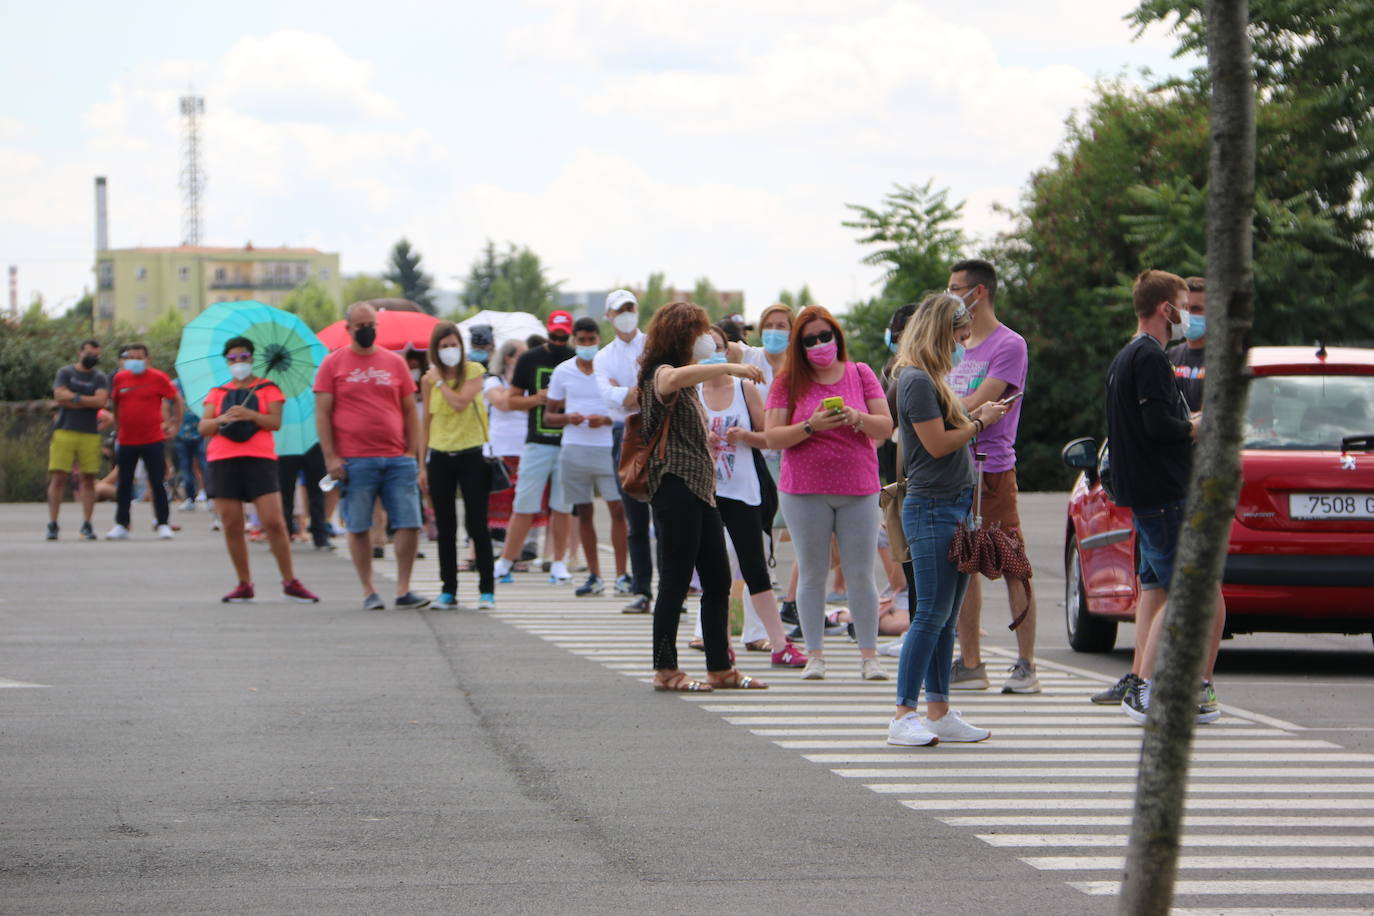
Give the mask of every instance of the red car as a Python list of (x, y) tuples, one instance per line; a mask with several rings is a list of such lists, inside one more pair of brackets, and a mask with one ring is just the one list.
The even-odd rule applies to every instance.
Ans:
[[(1374, 633), (1374, 349), (1345, 348), (1255, 347), (1248, 356), (1252, 376), (1242, 452), (1242, 487), (1231, 528), (1223, 580), (1228, 633), (1281, 632)], [(1115, 505), (1101, 483), (1104, 471), (1110, 478), (1108, 446), (1083, 437), (1067, 443), (1061, 456), (1067, 465), (1080, 471), (1068, 505), (1065, 549), (1067, 633), (1071, 647), (1082, 652), (1106, 652), (1114, 647), (1118, 621), (1133, 621), (1138, 593), (1135, 540), (1130, 509)]]

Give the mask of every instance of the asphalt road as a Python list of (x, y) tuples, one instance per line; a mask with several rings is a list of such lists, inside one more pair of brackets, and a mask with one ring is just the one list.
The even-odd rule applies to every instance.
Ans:
[[(297, 550), (299, 576), (326, 599), (317, 607), (267, 600), (236, 607), (217, 602), (232, 583), (222, 544), (199, 513), (178, 514), (185, 529), (174, 542), (78, 543), (73, 506), (64, 507), (64, 541), (42, 542), (42, 508), (0, 505), (0, 682), (44, 685), (0, 690), (0, 913), (207, 912), (789, 912), (1100, 913), (1112, 908), (1107, 900), (1066, 892), (1064, 881), (935, 818), (914, 812), (776, 746), (500, 620), (478, 613), (362, 613), (350, 567), (342, 557)], [(1225, 647), (1217, 678), (1223, 701), (1310, 727), (1348, 749), (1374, 749), (1369, 712), (1374, 655), (1369, 637), (1241, 637)], [(1062, 495), (1027, 495), (1022, 503), (1041, 595), (1041, 657), (1115, 678), (1128, 655), (1083, 656), (1066, 649), (1062, 632)], [(989, 588), (988, 648), (1013, 645), (1001, 624), (1005, 592)], [(276, 578), (265, 550), (253, 550), (261, 596)], [(146, 507), (135, 507), (135, 531), (147, 531)], [(100, 507), (96, 530), (109, 528), (110, 508)]]

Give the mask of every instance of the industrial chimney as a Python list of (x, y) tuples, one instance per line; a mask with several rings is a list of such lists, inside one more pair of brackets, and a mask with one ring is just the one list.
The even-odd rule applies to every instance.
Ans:
[(105, 176), (96, 176), (95, 182), (96, 230), (96, 248), (98, 252), (108, 250), (109, 244), (108, 239), (107, 195), (106, 182)]

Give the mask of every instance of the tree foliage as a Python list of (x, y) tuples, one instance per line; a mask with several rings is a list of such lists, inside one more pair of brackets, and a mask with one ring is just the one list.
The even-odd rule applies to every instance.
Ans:
[(424, 272), (421, 267), (422, 256), (414, 250), (407, 239), (401, 238), (392, 249), (390, 266), (383, 278), (399, 287), (402, 297), (414, 302), (430, 314), (436, 313), (431, 291), (433, 283), (432, 277)]
[(815, 300), (808, 284), (803, 284), (799, 290), (795, 292), (784, 290), (779, 292), (777, 302), (786, 305), (796, 313), (810, 305), (815, 304)]
[(341, 290), (341, 305), (346, 306), (357, 302), (383, 298), (402, 298), (402, 292), (399, 287), (377, 275), (361, 273), (347, 279), (343, 284)]
[(317, 332), (341, 318), (339, 307), (329, 294), (326, 288), (314, 278), (310, 278), (293, 289), (282, 301), (281, 308), (298, 315), (311, 330)]
[(469, 270), (462, 295), (462, 302), (471, 311), (485, 309), (529, 312), (545, 318), (555, 307), (559, 283), (550, 281), (539, 257), (529, 247), (518, 247), (509, 242), (504, 252), (498, 251), (492, 242), (488, 241), (482, 253)]

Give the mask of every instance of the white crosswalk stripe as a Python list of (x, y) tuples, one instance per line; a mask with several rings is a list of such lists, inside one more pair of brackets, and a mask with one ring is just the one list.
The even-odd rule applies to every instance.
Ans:
[[(886, 745), (886, 727), (893, 705), (897, 659), (882, 659), (893, 680), (871, 683), (860, 678), (858, 648), (844, 636), (826, 638), (827, 679), (801, 682), (797, 669), (770, 669), (768, 654), (737, 651), (740, 671), (770, 681), (769, 691), (682, 695), (680, 699), (845, 777), (951, 827), (965, 828), (989, 846), (1009, 850), (1031, 869), (1065, 876), (1067, 886), (1092, 897), (1118, 895), (1131, 814), (1141, 731), (1114, 708), (1093, 707), (1086, 699), (1103, 685), (1084, 671), (1042, 662), (1037, 670), (1044, 692), (1036, 696), (1002, 695), (996, 691), (956, 692), (953, 702), (972, 723), (993, 729), (991, 741), (970, 745), (944, 743), (934, 748), (896, 748)], [(1374, 891), (1374, 754), (1352, 753), (1329, 741), (1308, 738), (1296, 725), (1225, 704), (1221, 721), (1198, 729), (1193, 750), (1175, 914), (1225, 916), (1371, 916)], [(517, 573), (515, 585), (498, 586), (495, 618), (648, 686), (652, 617), (619, 612), (628, 597), (609, 594), (577, 600), (570, 586), (548, 586), (545, 575)], [(686, 648), (693, 620), (683, 616), (680, 637), (682, 666), (700, 676), (703, 656)], [(419, 562), (413, 588), (431, 596), (439, 591), (432, 560)], [(460, 600), (475, 605), (472, 574), (462, 574)], [(989, 667), (1014, 661), (1008, 653), (987, 649)]]

